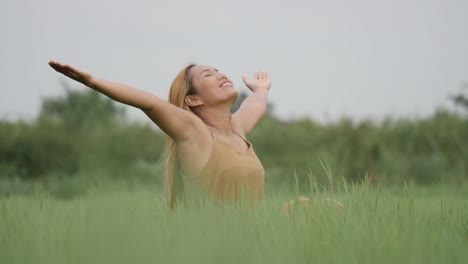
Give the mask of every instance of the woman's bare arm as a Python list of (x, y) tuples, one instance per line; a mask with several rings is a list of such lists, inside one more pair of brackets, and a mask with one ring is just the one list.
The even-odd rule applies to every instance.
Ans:
[(254, 129), (258, 122), (262, 119), (266, 112), (267, 108), (267, 97), (271, 86), (271, 82), (270, 75), (265, 72), (256, 72), (252, 81), (247, 79), (246, 77), (243, 77), (243, 80), (246, 85), (253, 93), (244, 100), (237, 111), (233, 115), (233, 119), (240, 124), (242, 128), (245, 135), (247, 135)]
[(191, 135), (193, 135), (192, 130), (201, 121), (193, 114), (173, 105), (166, 101), (152, 94), (136, 88), (126, 85), (104, 80), (98, 80), (88, 73), (72, 66), (54, 61), (50, 61), (49, 65), (57, 71), (72, 79), (77, 81), (109, 97), (114, 100), (140, 109), (157, 125), (176, 142), (186, 140)]

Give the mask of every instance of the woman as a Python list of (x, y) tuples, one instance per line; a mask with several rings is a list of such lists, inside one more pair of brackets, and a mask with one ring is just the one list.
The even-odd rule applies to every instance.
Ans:
[(238, 92), (234, 87), (232, 81), (224, 74), (212, 67), (204, 65), (189, 65), (180, 71), (171, 85), (168, 102), (154, 95), (129, 86), (95, 78), (90, 74), (74, 67), (51, 60), (48, 64), (57, 71), (117, 101), (140, 109), (158, 126), (168, 135), (166, 154), (166, 185), (169, 195), (169, 207), (174, 208), (183, 185), (191, 186), (212, 198), (222, 201), (237, 200), (245, 195), (252, 201), (262, 201), (264, 186), (264, 170), (253, 149), (252, 145), (246, 138), (266, 112), (267, 98), (271, 85), (270, 75), (265, 72), (256, 72), (252, 81), (243, 76), (243, 82), (253, 92), (241, 105), (235, 113), (231, 114), (231, 107), (237, 98)]

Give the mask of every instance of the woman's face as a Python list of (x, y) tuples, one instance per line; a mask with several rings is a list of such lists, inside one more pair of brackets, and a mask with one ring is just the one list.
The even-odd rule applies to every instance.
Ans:
[(204, 105), (211, 106), (221, 104), (228, 102), (234, 103), (237, 98), (238, 92), (234, 87), (232, 81), (224, 74), (220, 72), (216, 69), (212, 67), (204, 65), (196, 65), (190, 69), (189, 76), (191, 79), (191, 83), (195, 90), (194, 96), (197, 96), (201, 103), (200, 105)]

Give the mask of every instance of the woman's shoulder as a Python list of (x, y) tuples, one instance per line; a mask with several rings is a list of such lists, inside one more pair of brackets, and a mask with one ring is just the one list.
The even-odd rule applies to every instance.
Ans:
[(232, 128), (234, 132), (245, 139), (246, 139), (246, 136), (241, 123), (238, 119), (234, 118), (232, 118), (231, 121)]

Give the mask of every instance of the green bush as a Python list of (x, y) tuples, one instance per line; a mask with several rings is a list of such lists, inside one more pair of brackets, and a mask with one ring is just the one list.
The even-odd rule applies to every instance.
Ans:
[[(459, 184), (468, 181), (468, 119), (464, 115), (439, 109), (430, 117), (418, 119), (394, 119), (388, 118), (379, 123), (367, 120), (357, 122), (350, 119), (343, 119), (334, 123), (322, 124), (307, 118), (285, 121), (280, 120), (271, 115), (267, 115), (249, 137), (266, 170), (268, 188), (290, 188), (296, 180), (302, 187), (313, 178), (319, 183), (333, 179), (357, 182), (367, 177), (372, 184), (400, 184), (406, 182), (429, 184), (442, 182)], [(68, 92), (65, 97), (45, 100), (40, 116), (35, 122), (22, 122), (0, 121), (0, 179), (30, 179), (43, 180), (53, 177), (76, 177), (91, 180), (97, 175), (104, 175), (108, 178), (137, 182), (153, 183), (162, 186), (163, 174), (162, 160), (164, 152), (164, 135), (153, 125), (130, 122), (123, 118), (123, 111), (107, 98), (91, 92)]]
[(79, 167), (78, 150), (79, 143), (72, 137), (66, 133), (61, 129), (54, 126), (43, 126), (35, 124), (0, 122), (0, 168), (3, 176), (15, 176), (25, 178), (37, 178), (45, 176), (50, 173), (59, 171), (68, 174), (72, 174), (78, 171)]

